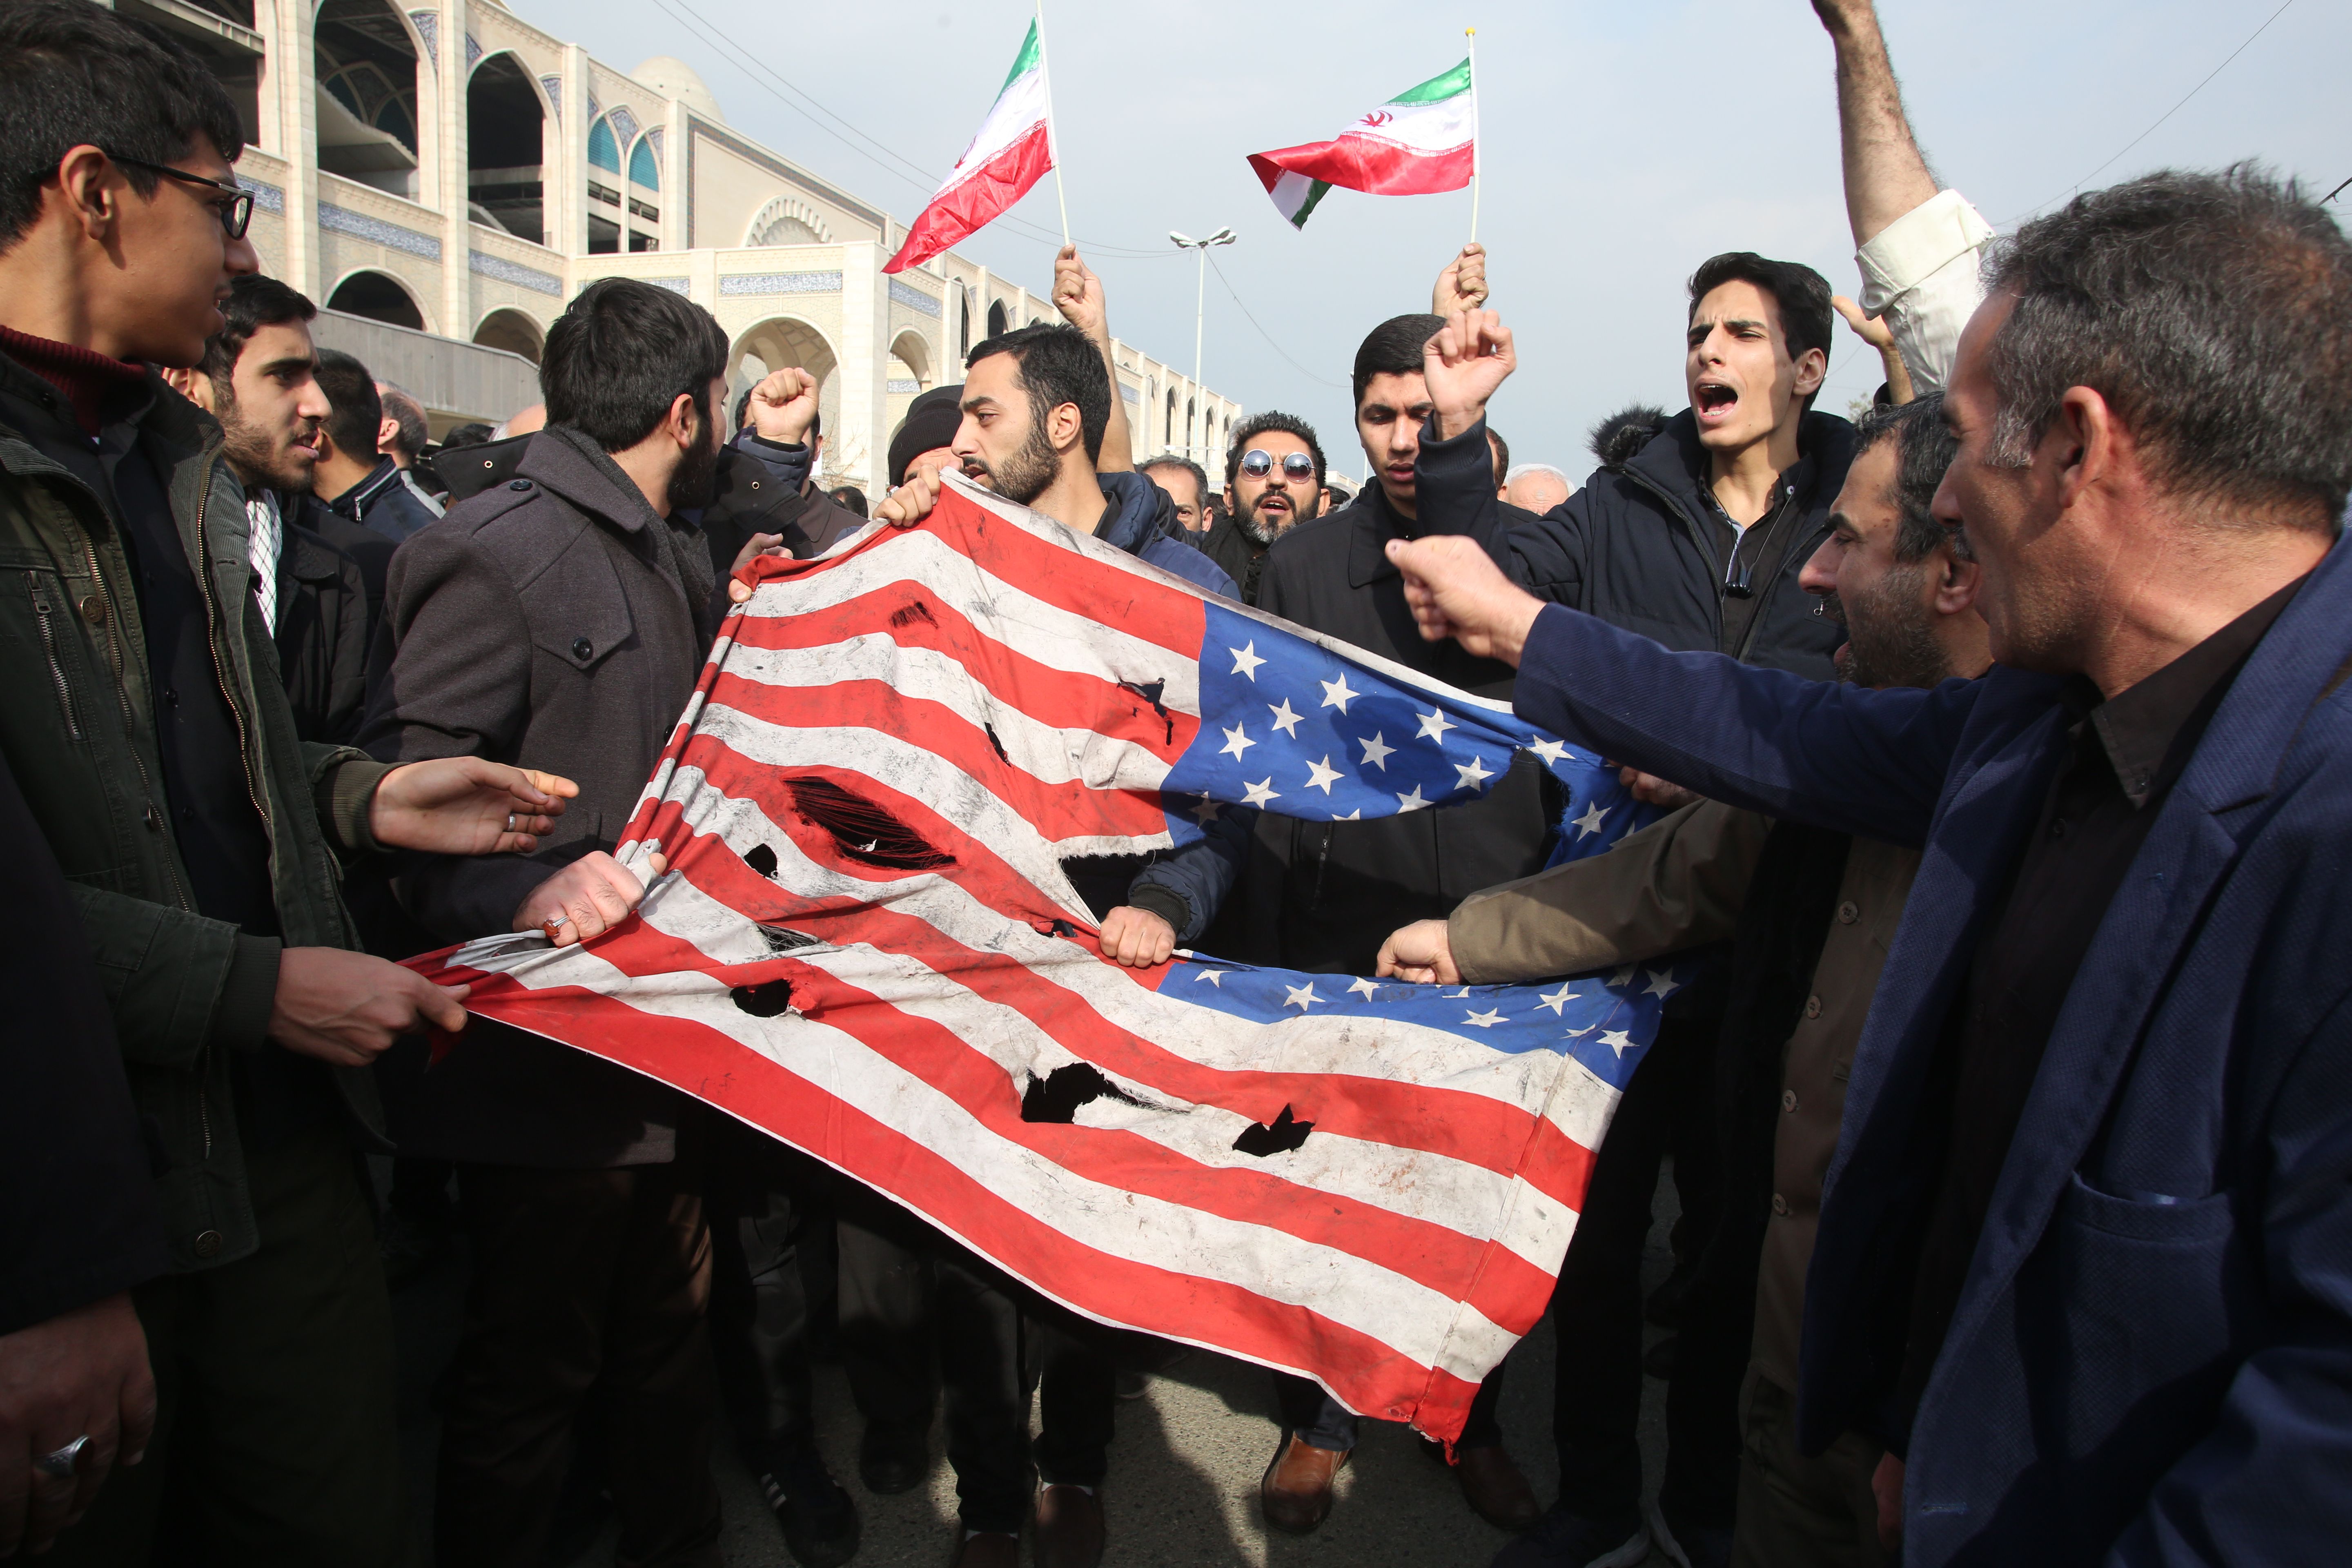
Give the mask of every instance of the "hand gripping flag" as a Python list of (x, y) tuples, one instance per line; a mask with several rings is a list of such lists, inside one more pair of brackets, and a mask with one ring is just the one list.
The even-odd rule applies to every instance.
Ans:
[(837, 1167), (1057, 1301), (1093, 1318), (1314, 1376), (1353, 1410), (1457, 1436), (1477, 1384), (1545, 1311), (1602, 1132), (1679, 977), (1664, 965), (1533, 986), (1427, 986), (1266, 970), (1189, 954), (1150, 971), (1106, 961), (1063, 862), (1075, 857), (1165, 853), (1202, 840), (1203, 823), (1249, 806), (1319, 820), (1370, 818), (1476, 798), (1525, 752), (1554, 772), (1583, 819), (1575, 847), (1603, 848), (1642, 815), (1610, 770), (1482, 700), (1219, 597), (950, 476), (929, 521), (905, 531), (876, 523), (819, 561), (761, 560), (753, 599), (728, 621), (617, 852), (638, 869), (657, 847), (670, 863), (632, 919), (589, 944), (553, 950), (539, 933), (499, 935), (415, 963), (436, 980), (473, 984), (467, 1007), (664, 1080)]
[(1467, 60), (1368, 112), (1329, 141), (1249, 155), (1249, 162), (1276, 207), (1294, 226), (1300, 227), (1332, 185), (1386, 195), (1436, 194), (1460, 189), (1470, 184), (1475, 169), (1475, 103), (1471, 63)]
[(943, 252), (1013, 206), (1055, 163), (1050, 124), (1049, 91), (1039, 25), (1033, 20), (1013, 68), (977, 133), (950, 174), (911, 226), (902, 246), (882, 270), (894, 274)]

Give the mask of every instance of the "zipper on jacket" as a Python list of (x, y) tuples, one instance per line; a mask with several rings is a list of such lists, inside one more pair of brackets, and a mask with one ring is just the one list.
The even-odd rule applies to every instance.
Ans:
[(28, 578), (27, 584), (42, 645), (47, 658), (61, 711), (68, 734), (73, 741), (79, 742), (83, 738), (75, 712), (71, 690), (61, 662), (52, 617), (56, 612), (44, 597), (41, 589)]
[(1317, 855), (1316, 874), (1309, 909), (1319, 909), (1329, 850), (1335, 831), (1334, 826), (1326, 823)]
[(275, 837), (271, 816), (253, 778), (254, 759), (246, 719), (234, 696), (228, 676), (220, 660), (221, 630), (225, 614), (217, 603), (205, 530), (205, 521), (215, 469), (208, 468), (199, 498), (194, 523), (198, 574), (207, 612), (208, 644), (218, 688), (236, 723), (242, 773), (251, 799), (267, 832)]

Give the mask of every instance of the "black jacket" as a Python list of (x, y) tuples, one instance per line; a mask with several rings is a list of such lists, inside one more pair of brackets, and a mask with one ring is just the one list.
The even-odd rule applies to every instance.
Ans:
[(716, 575), (724, 580), (743, 546), (755, 533), (780, 533), (785, 552), (796, 559), (814, 559), (868, 521), (837, 503), (808, 476), (792, 483), (793, 472), (804, 472), (810, 453), (805, 444), (782, 445), (749, 433), (739, 435), (721, 457), (711, 503), (702, 510), (699, 521)]
[[(1685, 409), (1621, 467), (1600, 468), (1570, 499), (1540, 518), (1507, 527), (1507, 570), (1531, 591), (1682, 651), (1718, 651), (1816, 679), (1834, 679), (1831, 656), (1844, 636), (1838, 623), (1813, 616), (1814, 599), (1797, 584), (1800, 572), (1828, 531), (1827, 518), (1853, 454), (1854, 431), (1847, 420), (1818, 412), (1806, 416), (1800, 432), (1800, 462), (1784, 476), (1784, 493), (1768, 534), (1750, 530), (1741, 560), (1754, 559), (1749, 585), (1759, 601), (1744, 636), (1726, 637), (1724, 563), (1734, 531), (1715, 512), (1701, 487), (1706, 459), (1692, 414)], [(1423, 438), (1416, 471), (1418, 504), (1425, 531), (1491, 536), (1505, 508), (1496, 500), (1484, 423), (1448, 441)]]
[(136, 1117), (112, 1021), (85, 931), (55, 857), (5, 763), (0, 758), (0, 855), (10, 868), (8, 898), (0, 900), (0, 984), (5, 984), (9, 1005), (0, 1016), (0, 1335), (8, 1334), (159, 1276), (170, 1267), (153, 1164)]
[(1198, 548), (1226, 573), (1237, 586), (1236, 596), (1248, 605), (1256, 605), (1265, 558), (1272, 546), (1260, 543), (1244, 531), (1230, 512), (1220, 511), (1212, 526), (1199, 541)]
[(373, 635), (373, 603), (359, 563), (308, 528), (289, 524), (285, 530), (278, 575), (275, 644), (281, 678), (294, 712), (297, 731), (303, 741), (346, 744), (354, 739), (364, 712), (368, 656)]
[(327, 505), (329, 510), (387, 537), (398, 544), (437, 520), (437, 514), (408, 487), (404, 473), (389, 456), (382, 457), (368, 476)]
[[(691, 524), (660, 521), (609, 458), (590, 458), (562, 430), (536, 435), (507, 486), (478, 494), (402, 546), (392, 573), (384, 634), (396, 651), (373, 699), (362, 743), (387, 762), (467, 754), (551, 771), (578, 782), (582, 791), (530, 856), (412, 857), (403, 889), (411, 911), (444, 942), (508, 931), (520, 901), (555, 869), (596, 849), (611, 852), (698, 678), (716, 627), (704, 542)], [(388, 1094), (404, 1151), (445, 1158), (552, 1168), (592, 1168), (667, 1162), (684, 1102), (675, 1090), (563, 1047), (478, 1019), (409, 1096)]]
[[(1522, 752), (1487, 795), (1475, 803), (1359, 823), (1316, 823), (1264, 814), (1257, 824), (1235, 916), (1213, 931), (1201, 945), (1250, 962), (1322, 973), (1370, 974), (1381, 942), (1399, 926), (1421, 918), (1443, 918), (1470, 893), (1540, 870), (1562, 803), (1557, 787), (1533, 757)], [(1399, 518), (1376, 483), (1347, 509), (1287, 530), (1268, 551), (1260, 572), (1258, 607), (1486, 698), (1509, 700), (1514, 680), (1510, 666), (1421, 639), (1404, 599), (1402, 579), (1382, 551), (1387, 539), (1441, 531)], [(1490, 540), (1503, 520), (1533, 519), (1505, 507), (1487, 521)]]

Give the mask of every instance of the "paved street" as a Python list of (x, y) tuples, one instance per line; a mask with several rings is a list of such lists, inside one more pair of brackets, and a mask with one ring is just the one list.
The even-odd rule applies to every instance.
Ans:
[[(1339, 1501), (1328, 1522), (1312, 1537), (1294, 1538), (1269, 1533), (1258, 1516), (1255, 1489), (1276, 1441), (1267, 1375), (1255, 1367), (1197, 1352), (1150, 1384), (1144, 1399), (1122, 1405), (1105, 1496), (1110, 1531), (1108, 1568), (1191, 1568), (1231, 1564), (1279, 1568), (1286, 1564), (1484, 1564), (1507, 1539), (1467, 1510), (1447, 1470), (1425, 1458), (1405, 1428), (1374, 1422), (1339, 1482)], [(951, 1541), (952, 1475), (939, 1461), (929, 1487), (893, 1498), (869, 1495), (855, 1480), (857, 1425), (840, 1369), (821, 1366), (816, 1385), (828, 1463), (856, 1496), (865, 1523), (859, 1568), (941, 1568)], [(463, 1289), (463, 1263), (452, 1261), (394, 1298), (402, 1338), (405, 1456), (419, 1521), (427, 1520), (434, 1425), (428, 1393), (454, 1335)], [(1556, 1478), (1549, 1426), (1554, 1342), (1548, 1319), (1514, 1355), (1502, 1412), (1509, 1445), (1542, 1499), (1550, 1500)], [(719, 1459), (728, 1562), (735, 1568), (785, 1568), (792, 1562), (754, 1487), (730, 1453)], [(1645, 1379), (1643, 1436), (1648, 1487), (1654, 1493), (1661, 1447), (1664, 1384)], [(1654, 1286), (1670, 1266), (1664, 1239), (1675, 1215), (1671, 1182), (1663, 1182), (1644, 1283)], [(604, 1568), (614, 1561), (611, 1529), (580, 1563)]]

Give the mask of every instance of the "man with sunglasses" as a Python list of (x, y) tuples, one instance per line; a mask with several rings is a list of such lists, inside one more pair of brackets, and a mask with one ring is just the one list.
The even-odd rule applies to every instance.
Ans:
[[(198, 364), (233, 278), (258, 270), (230, 159), (243, 150), (236, 113), (214, 75), (162, 34), (78, 0), (21, 0), (0, 16), (0, 752), (57, 864), (110, 1010), (152, 1184), (110, 1194), (9, 1189), (0, 1202), (47, 1207), (121, 1198), (160, 1218), (162, 1255), (93, 1227), (89, 1256), (45, 1281), (55, 1321), (81, 1315), (80, 1343), (28, 1345), (19, 1304), (0, 1325), (0, 1499), (66, 1495), (81, 1521), (60, 1537), (50, 1562), (143, 1563), (154, 1540), (216, 1562), (392, 1564), (404, 1552), (389, 1308), (373, 1250), (361, 1151), (387, 1148), (368, 1064), (400, 1034), (464, 1026), (463, 995), (362, 952), (337, 891), (341, 861), (379, 847), (472, 853), (530, 847), (554, 822), (570, 783), (476, 761), (387, 768), (353, 751), (299, 741), (256, 595), (247, 515), (218, 424), (162, 382), (155, 367)], [(152, 1363), (157, 1413), (152, 1444), (122, 1436), (140, 1423), (86, 1383), (131, 1346)]]
[(1325, 459), (1313, 428), (1298, 417), (1271, 410), (1246, 420), (1234, 435), (1228, 450), (1226, 492), (1229, 505), (1210, 528), (1200, 547), (1233, 578), (1244, 603), (1255, 605), (1261, 563), (1275, 540), (1295, 525), (1319, 516)]

